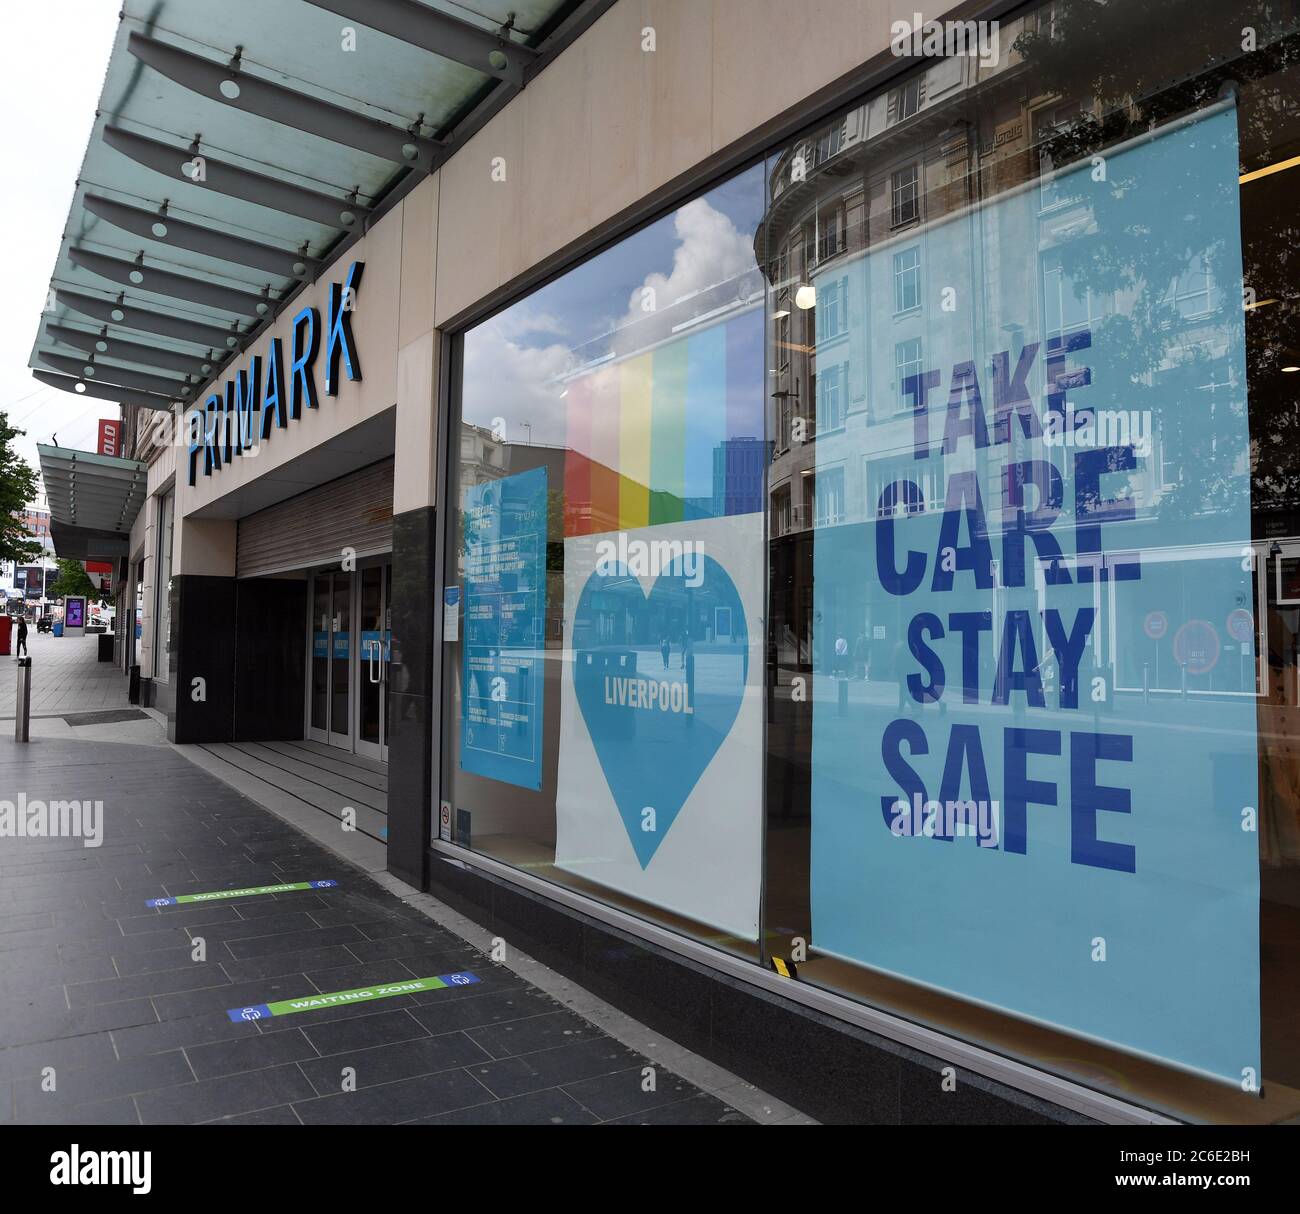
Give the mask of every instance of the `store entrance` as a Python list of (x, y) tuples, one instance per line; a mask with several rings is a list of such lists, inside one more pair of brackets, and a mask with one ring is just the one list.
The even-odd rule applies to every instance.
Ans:
[(388, 677), (391, 652), (390, 611), (391, 564), (376, 564), (354, 571), (335, 571), (312, 574), (310, 596), (312, 616), (308, 684), (308, 738), (387, 762), (388, 708)]

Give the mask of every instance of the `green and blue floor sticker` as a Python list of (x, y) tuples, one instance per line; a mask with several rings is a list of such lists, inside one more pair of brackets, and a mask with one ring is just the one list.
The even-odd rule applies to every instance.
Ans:
[(337, 880), (327, 879), (283, 884), (267, 885), (145, 900), (145, 905), (150, 908), (154, 908), (213, 901), (240, 897), (271, 894), (310, 889), (334, 888), (339, 884)]
[(477, 983), (481, 980), (467, 971), (442, 976), (402, 980), (344, 991), (307, 995), (297, 998), (227, 1010), (230, 1021), (253, 1021), (301, 1012), (320, 1010), (359, 1002)]

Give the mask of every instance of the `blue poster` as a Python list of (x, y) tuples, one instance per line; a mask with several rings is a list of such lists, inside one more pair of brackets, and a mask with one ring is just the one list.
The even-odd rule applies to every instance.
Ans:
[(535, 790), (542, 785), (543, 714), (546, 598), (547, 509), (547, 469), (542, 467), (468, 488), (464, 510), (464, 597), (463, 706), (460, 760), (462, 770)]
[(1236, 113), (1228, 106), (1123, 146), (828, 267), (815, 286), (844, 300), (839, 331), (818, 336), (818, 383), (842, 383), (849, 413), (842, 431), (817, 438), (814, 586), (811, 899), (815, 950), (1258, 1091), (1260, 1078), (1257, 694), (1260, 614), (1252, 549)]

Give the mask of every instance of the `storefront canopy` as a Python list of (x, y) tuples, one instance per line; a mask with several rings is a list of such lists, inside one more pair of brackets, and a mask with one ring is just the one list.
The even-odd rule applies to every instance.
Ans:
[(551, 54), (608, 6), (609, 0), (520, 0), (478, 6), (500, 15), (481, 15), (449, 0), (223, 0), (126, 0), (30, 363), (40, 381), (67, 391), (161, 409), (192, 399), (207, 379), (251, 340), (384, 206), (437, 166), (534, 74)]
[(64, 558), (109, 559), (126, 555), (130, 530), (147, 494), (147, 465), (138, 461), (38, 443), (38, 454), (51, 515), (51, 534), (57, 555)]

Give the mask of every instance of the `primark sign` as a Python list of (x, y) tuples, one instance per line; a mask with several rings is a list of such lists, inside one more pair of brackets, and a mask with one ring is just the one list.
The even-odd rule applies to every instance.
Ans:
[(319, 408), (318, 366), (323, 366), (324, 393), (328, 396), (338, 395), (341, 371), (350, 380), (359, 382), (363, 376), (351, 324), (365, 263), (353, 261), (343, 281), (329, 284), (324, 325), (317, 307), (305, 307), (293, 317), (287, 362), (283, 338), (272, 337), (265, 359), (258, 354), (187, 416), (188, 456), (188, 485), (195, 486), (200, 463), (205, 477), (236, 460), (256, 451), (275, 429), (287, 429), (290, 422), (300, 420), (304, 411)]

